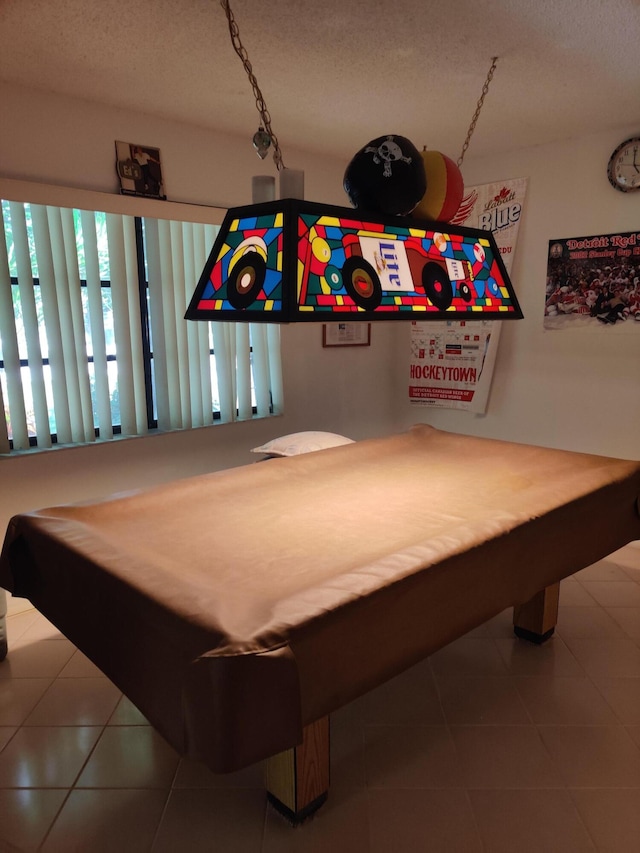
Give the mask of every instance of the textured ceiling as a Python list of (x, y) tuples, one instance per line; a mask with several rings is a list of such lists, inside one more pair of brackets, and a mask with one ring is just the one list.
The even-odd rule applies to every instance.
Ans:
[[(474, 156), (509, 150), (605, 129), (640, 124), (640, 0), (399, 0), (395, 3), (354, 0), (327, 0), (319, 4), (294, 0), (231, 0), (231, 5), (287, 162), (287, 145), (347, 158), (376, 135), (396, 133), (458, 157), (493, 55), (500, 60), (469, 150)], [(0, 0), (0, 79), (251, 137), (259, 122), (249, 81), (230, 41), (225, 13), (216, 0)]]

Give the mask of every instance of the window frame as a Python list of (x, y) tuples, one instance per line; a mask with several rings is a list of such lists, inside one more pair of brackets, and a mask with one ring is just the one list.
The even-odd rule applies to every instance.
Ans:
[[(4, 178), (0, 178), (0, 197), (8, 201), (80, 210), (97, 211), (133, 217), (135, 223), (136, 245), (138, 261), (138, 294), (140, 302), (148, 427), (151, 432), (161, 431), (154, 416), (152, 394), (153, 354), (150, 344), (150, 325), (147, 306), (149, 295), (149, 283), (147, 279), (144, 254), (140, 252), (143, 241), (143, 219), (148, 218), (158, 220), (179, 221), (220, 226), (226, 213), (224, 208), (127, 196)], [(41, 449), (36, 436), (29, 436), (29, 442), (34, 449)], [(221, 413), (215, 410), (211, 413), (213, 420), (221, 421)], [(120, 433), (118, 426), (112, 424), (114, 436)], [(55, 432), (51, 431), (51, 444), (56, 444)], [(27, 361), (20, 359), (20, 367), (29, 366)], [(9, 451), (14, 454), (13, 442), (9, 440)], [(279, 414), (272, 405), (270, 414)], [(106, 280), (101, 282), (102, 286), (111, 286)], [(99, 438), (99, 428), (95, 427), (96, 438)], [(49, 360), (43, 356), (43, 366)], [(11, 277), (11, 284), (18, 283)], [(38, 282), (34, 278), (34, 287)], [(253, 414), (257, 411), (254, 405)], [(66, 444), (57, 446), (71, 446)]]

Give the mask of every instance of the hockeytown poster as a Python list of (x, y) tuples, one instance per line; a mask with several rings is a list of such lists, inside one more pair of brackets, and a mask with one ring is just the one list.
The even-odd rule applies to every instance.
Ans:
[[(412, 405), (460, 409), (476, 413), (485, 413), (487, 405), (501, 328), (501, 321), (456, 321), (440, 322), (414, 321), (411, 325), (411, 349), (409, 365), (409, 400)], [(452, 222), (492, 231), (507, 271), (510, 275), (527, 186), (528, 178), (520, 178), (467, 188), (459, 210)]]

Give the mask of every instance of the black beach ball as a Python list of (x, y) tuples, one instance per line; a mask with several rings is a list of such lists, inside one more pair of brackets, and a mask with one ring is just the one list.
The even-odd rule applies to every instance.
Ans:
[(344, 188), (353, 206), (367, 211), (397, 215), (408, 215), (422, 199), (426, 191), (426, 178), (423, 160), (420, 153), (410, 140), (400, 135), (389, 135), (376, 138), (359, 150), (347, 166), (344, 177)]

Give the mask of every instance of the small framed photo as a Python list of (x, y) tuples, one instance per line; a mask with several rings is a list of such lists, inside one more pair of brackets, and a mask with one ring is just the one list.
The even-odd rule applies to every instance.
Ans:
[(162, 200), (166, 200), (163, 181), (160, 153), (159, 149), (142, 145), (116, 141), (116, 167), (121, 189), (121, 194), (148, 197)]
[(370, 346), (371, 340), (371, 324), (360, 322), (347, 322), (339, 323), (323, 324), (323, 347), (360, 346)]

